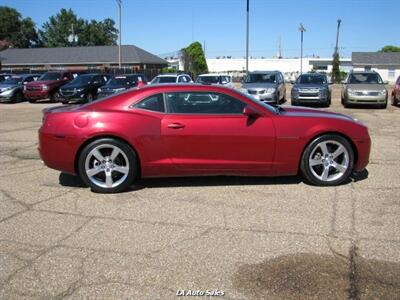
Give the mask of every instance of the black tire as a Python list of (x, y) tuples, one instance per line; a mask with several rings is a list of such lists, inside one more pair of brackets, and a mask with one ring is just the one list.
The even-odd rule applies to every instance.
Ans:
[(85, 98), (86, 98), (86, 102), (89, 103), (94, 101), (94, 97), (92, 93), (88, 93)]
[(344, 100), (343, 98), (342, 103), (344, 108), (349, 108), (350, 106), (345, 98)]
[(36, 103), (36, 100), (32, 99), (29, 99), (29, 103)]
[(17, 91), (13, 97), (13, 102), (17, 103), (22, 102), (24, 98), (22, 92), (18, 91)]
[[(321, 186), (332, 186), (339, 185), (347, 181), (353, 169), (354, 161), (354, 154), (353, 149), (348, 140), (340, 135), (331, 134), (327, 134), (318, 137), (308, 144), (303, 153), (301, 160), (300, 169), (302, 174), (306, 181), (314, 185)], [(331, 143), (337, 143), (343, 146), (347, 153), (347, 157), (348, 165), (346, 170), (341, 174), (339, 178), (335, 179), (334, 180), (334, 176), (331, 181), (326, 180), (322, 180), (315, 175), (318, 170), (314, 169), (312, 171), (309, 161), (310, 157), (313, 153), (319, 154), (317, 149), (319, 149), (318, 145), (324, 142)], [(344, 153), (337, 157), (338, 160), (343, 159), (343, 161), (339, 164), (342, 164), (346, 157)], [(328, 166), (328, 172), (332, 172), (334, 167)], [(326, 168), (322, 163), (317, 166), (319, 167)], [(334, 147), (329, 151), (335, 151)], [(333, 144), (332, 147), (337, 146)], [(334, 171), (332, 175), (336, 175), (335, 174)], [(315, 165), (314, 168), (318, 168)]]
[[(127, 189), (134, 181), (138, 175), (138, 165), (137, 156), (134, 150), (127, 144), (116, 139), (110, 138), (102, 138), (92, 142), (85, 147), (82, 151), (79, 157), (78, 162), (78, 173), (80, 177), (86, 185), (90, 187), (93, 192), (104, 193), (116, 193), (121, 192)], [(126, 156), (126, 158), (130, 164), (126, 164), (129, 169), (126, 178), (121, 181), (117, 186), (111, 187), (104, 187), (100, 186), (94, 182), (88, 176), (85, 170), (86, 160), (91, 161), (91, 151), (96, 148), (105, 147), (102, 154), (106, 155), (105, 158), (112, 154), (104, 154), (107, 150), (107, 146), (111, 146), (109, 145), (119, 148), (123, 152), (125, 157), (119, 158), (124, 161)], [(116, 171), (111, 170), (111, 176), (120, 175), (120, 173), (115, 174)], [(99, 174), (102, 175), (103, 171), (100, 171)], [(104, 175), (106, 172), (104, 167)], [(93, 156), (93, 160), (96, 161), (96, 160)], [(116, 163), (115, 161), (111, 163)], [(101, 181), (99, 178), (99, 182)]]
[(65, 105), (69, 104), (69, 101), (65, 100), (61, 100), (61, 103)]
[(381, 109), (386, 109), (387, 107), (387, 103), (388, 105), (387, 100), (384, 104), (380, 104), (379, 107)]
[(397, 106), (398, 105), (398, 101), (395, 96), (393, 92), (391, 98), (391, 105), (393, 106)]
[(50, 101), (53, 103), (55, 103), (59, 101), (60, 100), (60, 96), (58, 91), (54, 91), (56, 92), (52, 92), (50, 96)]

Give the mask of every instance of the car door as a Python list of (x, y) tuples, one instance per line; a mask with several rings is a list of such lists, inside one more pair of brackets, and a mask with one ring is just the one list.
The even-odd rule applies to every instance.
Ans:
[(161, 126), (161, 133), (167, 150), (175, 167), (187, 174), (233, 174), (240, 173), (265, 175), (271, 173), (275, 148), (275, 131), (271, 117), (263, 116), (253, 119), (243, 115), (243, 110), (248, 104), (232, 96), (226, 94), (210, 92), (173, 92), (164, 94), (167, 107), (167, 115), (163, 118)]

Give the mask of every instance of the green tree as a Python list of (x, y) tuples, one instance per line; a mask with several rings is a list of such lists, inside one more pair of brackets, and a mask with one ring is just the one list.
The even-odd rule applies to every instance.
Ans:
[(336, 83), (340, 83), (341, 79), (340, 70), (340, 61), (339, 54), (337, 53), (335, 53), (333, 57), (332, 68), (332, 82)]
[(72, 31), (77, 35), (78, 39), (76, 45), (78, 46), (115, 45), (118, 35), (118, 31), (115, 27), (115, 23), (113, 20), (108, 18), (100, 22), (93, 20), (89, 21), (78, 17), (72, 10), (61, 9), (55, 16), (51, 16), (48, 21), (44, 23), (40, 32), (41, 38), (45, 47), (57, 47), (76, 46), (67, 40)]
[(4, 6), (0, 6), (0, 40), (4, 48), (9, 46), (19, 48), (25, 48), (37, 46), (39, 44), (39, 40), (37, 32), (35, 28), (35, 23), (29, 18), (22, 18), (21, 14), (16, 10), (16, 9)]
[(202, 46), (199, 42), (194, 42), (187, 47), (182, 49), (181, 52), (184, 64), (184, 68), (185, 72), (191, 73), (193, 77), (195, 77), (200, 74), (208, 72), (208, 69), (206, 59), (203, 51)]
[(400, 47), (395, 46), (391, 45), (387, 45), (385, 46), (380, 50), (378, 51), (381, 52), (400, 52)]

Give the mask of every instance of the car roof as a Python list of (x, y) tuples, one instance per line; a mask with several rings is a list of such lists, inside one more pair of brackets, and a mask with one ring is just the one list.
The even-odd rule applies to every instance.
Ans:
[(267, 71), (257, 70), (255, 71), (251, 71), (248, 73), (253, 74), (259, 74), (274, 73), (279, 73), (281, 72), (276, 70), (270, 71), (265, 70)]
[(183, 75), (188, 76), (190, 75), (183, 73), (170, 73), (166, 74), (160, 74), (155, 77), (175, 77)]
[(227, 74), (221, 73), (205, 73), (207, 74), (202, 74), (198, 75), (198, 77), (203, 76), (232, 76)]
[(310, 76), (326, 76), (326, 74), (319, 73), (315, 73), (309, 72), (307, 73), (305, 73), (298, 75), (301, 76), (305, 75)]

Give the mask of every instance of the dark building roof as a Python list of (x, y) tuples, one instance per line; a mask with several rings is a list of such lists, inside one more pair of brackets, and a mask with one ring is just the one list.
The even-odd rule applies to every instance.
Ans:
[(352, 61), (353, 65), (400, 65), (400, 52), (353, 52), (352, 55)]
[[(0, 52), (0, 59), (3, 66), (8, 65), (32, 65), (55, 64), (87, 64), (110, 63), (118, 63), (118, 46), (89, 46), (87, 47), (70, 47), (48, 48), (34, 48), (18, 49), (14, 48), (5, 50)], [(167, 61), (140, 48), (133, 45), (121, 45), (121, 60), (122, 64), (129, 63), (161, 64), (166, 65)]]

